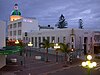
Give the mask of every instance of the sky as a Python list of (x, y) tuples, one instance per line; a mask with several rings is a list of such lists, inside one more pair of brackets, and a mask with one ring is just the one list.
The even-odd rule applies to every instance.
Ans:
[(17, 3), (19, 7), (19, 9), (21, 12), (23, 17), (36, 17), (37, 21), (38, 19), (39, 25), (46, 25), (44, 26), (48, 25), (55, 26), (55, 25), (58, 21), (61, 14), (63, 14), (65, 18), (65, 19), (68, 23), (68, 27), (70, 28), (74, 28), (74, 27), (78, 28), (79, 26), (79, 22), (78, 24), (79, 19), (82, 19), (83, 21), (83, 28), (90, 28), (94, 29), (95, 28), (100, 29), (100, 0), (0, 0), (0, 20), (3, 20), (8, 21), (9, 19), (9, 17), (13, 9), (14, 4)]

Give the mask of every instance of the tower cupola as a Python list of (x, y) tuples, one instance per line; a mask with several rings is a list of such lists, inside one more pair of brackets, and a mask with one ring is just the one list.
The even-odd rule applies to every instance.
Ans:
[(10, 20), (11, 21), (17, 20), (22, 18), (21, 15), (21, 13), (18, 8), (18, 4), (16, 4), (14, 5), (14, 9), (11, 13)]

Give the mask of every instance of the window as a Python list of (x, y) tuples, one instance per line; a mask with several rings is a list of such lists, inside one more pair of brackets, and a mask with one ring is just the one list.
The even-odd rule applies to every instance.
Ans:
[(22, 22), (18, 22), (18, 27), (21, 27), (22, 26)]
[(74, 38), (72, 36), (72, 42), (74, 42)]
[(66, 39), (66, 37), (63, 37), (63, 43), (65, 43)]
[(34, 44), (34, 37), (30, 38), (32, 39), (32, 44)]
[(47, 40), (50, 41), (50, 37), (47, 37)]
[(18, 24), (14, 23), (13, 26), (13, 28), (16, 28), (16, 25)]
[(35, 47), (37, 47), (37, 37), (35, 37)]
[(16, 35), (16, 31), (17, 30), (13, 31), (13, 35)]
[(21, 38), (18, 38), (18, 40), (21, 40)]
[(10, 36), (12, 36), (12, 31), (10, 31)]
[(41, 37), (38, 37), (39, 43), (41, 43)]
[(25, 41), (25, 37), (23, 37), (24, 42)]
[(58, 38), (58, 44), (59, 42), (59, 36)]
[(55, 39), (54, 35), (53, 37), (52, 35), (52, 41), (54, 44)]
[(100, 35), (95, 35), (94, 38), (95, 42), (99, 42), (100, 40)]
[(43, 41), (45, 40), (45, 37), (42, 37)]
[(72, 44), (72, 50), (74, 48)]
[(21, 30), (18, 30), (18, 35), (21, 35)]
[(9, 26), (10, 30), (12, 28), (12, 24), (10, 24)]

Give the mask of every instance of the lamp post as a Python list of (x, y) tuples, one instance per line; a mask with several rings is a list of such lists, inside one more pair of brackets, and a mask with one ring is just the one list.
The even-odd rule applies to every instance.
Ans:
[(28, 45), (30, 48), (30, 57), (31, 55), (31, 48), (33, 45), (30, 41)]
[(59, 43), (57, 43), (54, 45), (54, 49), (56, 50), (56, 62), (58, 62), (58, 53), (57, 49), (61, 47), (57, 44)]
[(91, 55), (87, 55), (87, 61), (83, 62), (82, 61), (82, 65), (83, 67), (88, 69), (88, 75), (90, 75), (90, 70), (94, 67), (96, 67), (97, 63), (95, 62), (90, 61), (92, 60), (92, 56)]

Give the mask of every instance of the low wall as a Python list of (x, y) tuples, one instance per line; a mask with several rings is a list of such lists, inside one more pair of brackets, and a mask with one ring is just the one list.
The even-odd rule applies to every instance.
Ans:
[(0, 55), (0, 68), (1, 68), (6, 65), (6, 55)]

